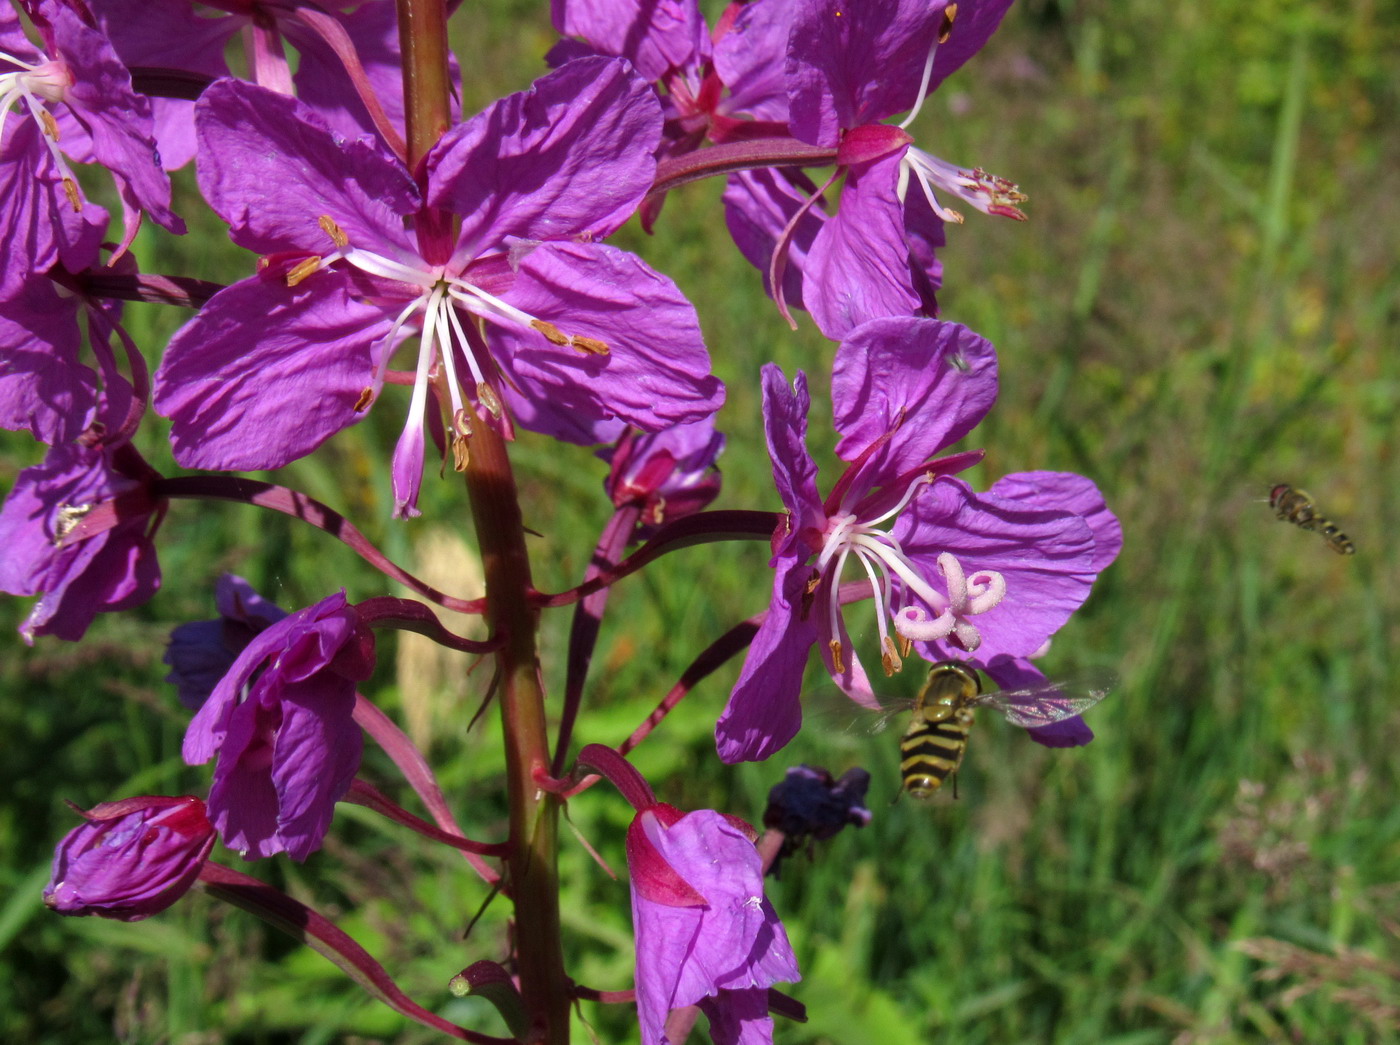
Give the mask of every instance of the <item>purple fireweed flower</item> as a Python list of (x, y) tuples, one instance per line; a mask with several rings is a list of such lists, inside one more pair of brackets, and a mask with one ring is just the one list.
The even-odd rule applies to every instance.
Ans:
[(167, 909), (191, 887), (211, 851), (216, 837), (201, 801), (195, 797), (144, 796), (100, 805), (81, 813), (88, 822), (69, 833), (56, 848), (51, 878), (43, 893), (44, 903), (58, 913), (79, 916), (92, 915), (134, 922)]
[(182, 747), (185, 761), (193, 766), (219, 756), (208, 801), (211, 819), (229, 846), (251, 860), (283, 851), (301, 861), (321, 845), (336, 803), (346, 792), (359, 765), (363, 739), (352, 718), (357, 684), (370, 676), (374, 665), (373, 635), (341, 592), (285, 617), (258, 634), (244, 649), (191, 722)]
[(627, 846), (636, 947), (636, 995), (643, 1045), (669, 1045), (664, 1023), (672, 1010), (697, 1004), (709, 1019), (712, 1039), (719, 1044), (772, 1042), (772, 1018), (768, 1015), (767, 988), (776, 982), (801, 979), (785, 930), (764, 892), (762, 862), (747, 826), (708, 809), (687, 814), (660, 802), (640, 810), (628, 829)]
[(257, 635), (287, 616), (286, 612), (262, 596), (243, 578), (230, 574), (222, 574), (216, 583), (215, 600), (220, 617), (214, 620), (190, 622), (174, 628), (163, 660), (172, 670), (165, 680), (175, 684), (181, 704), (192, 711), (200, 709), (219, 682), (230, 670), (237, 657)]
[[(941, 272), (932, 252), (943, 243), (942, 222), (961, 222), (962, 216), (938, 200), (939, 189), (985, 212), (1020, 218), (1016, 205), (1025, 199), (1011, 184), (984, 171), (960, 169), (914, 147), (907, 130), (927, 94), (982, 46), (1000, 22), (1011, 0), (976, 0), (955, 4), (937, 0), (876, 0), (852, 6), (844, 0), (800, 0), (794, 5), (785, 68), (791, 134), (809, 144), (838, 148), (838, 176), (845, 176), (838, 209), (828, 216), (816, 208), (817, 195), (795, 206), (791, 178), (734, 177), (725, 198), (730, 228), (746, 257), (775, 272), (798, 266), (804, 285), (800, 300), (824, 334), (839, 339), (867, 318), (935, 312)], [(769, 291), (785, 306), (789, 280)], [(909, 115), (896, 127), (879, 122), (906, 110)], [(791, 251), (794, 238), (804, 241), (800, 252)]]
[(674, 426), (656, 433), (643, 433), (630, 429), (615, 446), (599, 452), (598, 456), (610, 463), (610, 472), (604, 487), (616, 507), (633, 504), (642, 508), (640, 528), (646, 534), (665, 523), (700, 511), (715, 499), (720, 489), (720, 473), (715, 463), (725, 444), (725, 437), (716, 431), (712, 417), (691, 424)]
[[(115, 179), (126, 217), (125, 249), (134, 237), (143, 211), (172, 232), (184, 233), (184, 223), (170, 210), (171, 186), (157, 156), (149, 100), (133, 91), (130, 75), (101, 31), (86, 24), (77, 9), (59, 0), (32, 0), (23, 6), (44, 44), (42, 51), (29, 42), (13, 7), (0, 8), (0, 124), (6, 132), (0, 165), (17, 164), (23, 175), (62, 192), (49, 194), (49, 225), (62, 208), (82, 211), (83, 199), (68, 162), (97, 163), (108, 169)], [(57, 237), (53, 231), (40, 226), (22, 244), (34, 267), (45, 268), (51, 263)], [(11, 132), (10, 108), (20, 105), (31, 120), (22, 120), (32, 133)], [(2, 205), (9, 208), (17, 203), (7, 196)]]
[(0, 513), (0, 589), (15, 595), (41, 595), (19, 632), (30, 645), (37, 634), (77, 641), (98, 613), (128, 609), (149, 599), (160, 586), (160, 571), (152, 538), (166, 505), (152, 493), (152, 482), (159, 477), (128, 444), (113, 448), (68, 444), (51, 448), (42, 464), (21, 471)]
[(155, 382), (156, 409), (172, 418), (174, 457), (186, 467), (241, 470), (281, 467), (361, 418), (383, 389), (394, 350), (411, 331), (420, 333), (408, 420), (393, 457), (396, 512), (416, 515), (431, 391), (446, 398), (448, 439), (460, 467), (475, 425), (486, 423), (509, 433), (510, 420), (576, 443), (609, 442), (629, 423), (648, 432), (709, 416), (723, 401), (691, 306), (671, 282), (629, 253), (594, 242), (621, 226), (650, 188), (661, 113), (648, 87), (621, 60), (583, 59), (564, 67), (447, 132), (426, 158), (427, 204), (464, 216), (456, 243), (419, 244), (402, 221), (425, 203), (404, 166), (370, 139), (340, 140), (296, 100), (228, 80), (208, 88), (198, 104), (200, 186), (241, 246), (277, 256), (259, 275), (223, 290), (172, 340)]
[(728, 762), (765, 759), (795, 736), (801, 722), (799, 691), (809, 649), (816, 644), (832, 677), (852, 699), (867, 706), (879, 706), (841, 614), (841, 585), (847, 564), (870, 586), (883, 669), (893, 674), (915, 646), (926, 659), (1030, 657), (1086, 598), (1095, 575), (1095, 539), (1089, 525), (1071, 510), (974, 491), (951, 475), (980, 459), (980, 453), (932, 457), (972, 430), (996, 396), (996, 358), (991, 344), (961, 325), (920, 318), (887, 318), (858, 327), (838, 348), (832, 378), (833, 419), (841, 437), (835, 452), (849, 464), (824, 502), (816, 490), (816, 467), (805, 446), (809, 398), (803, 374), (790, 389), (776, 365), (763, 369), (765, 425), (777, 485), (789, 517), (774, 537), (773, 598), (716, 731), (721, 758)]

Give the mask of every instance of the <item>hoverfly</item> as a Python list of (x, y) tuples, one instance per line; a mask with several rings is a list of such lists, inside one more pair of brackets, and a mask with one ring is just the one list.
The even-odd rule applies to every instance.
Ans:
[(1341, 555), (1355, 554), (1355, 546), (1336, 524), (1316, 512), (1313, 505), (1311, 495), (1301, 489), (1285, 484), (1278, 484), (1272, 488), (1269, 501), (1278, 519), (1292, 523), (1304, 530), (1320, 532), (1329, 547)]
[(917, 799), (930, 799), (949, 776), (955, 774), (962, 762), (977, 707), (991, 708), (1016, 725), (1028, 728), (1047, 726), (1079, 714), (1101, 701), (1116, 681), (1111, 674), (1073, 682), (1046, 681), (1032, 687), (983, 693), (978, 672), (954, 660), (932, 664), (927, 682), (912, 703), (912, 720), (900, 741), (902, 788)]

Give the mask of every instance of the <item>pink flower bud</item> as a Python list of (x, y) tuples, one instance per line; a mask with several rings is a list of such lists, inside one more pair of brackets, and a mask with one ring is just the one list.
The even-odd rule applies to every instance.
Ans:
[(56, 848), (51, 880), (44, 892), (44, 904), (61, 914), (98, 916), (137, 922), (170, 906), (186, 892), (200, 872), (217, 836), (205, 813), (204, 802), (192, 796), (143, 796), (99, 805), (82, 814), (88, 822), (70, 832)]

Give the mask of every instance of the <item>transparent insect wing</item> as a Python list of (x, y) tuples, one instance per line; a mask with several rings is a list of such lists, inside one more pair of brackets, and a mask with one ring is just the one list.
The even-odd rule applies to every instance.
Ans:
[(1117, 676), (1110, 671), (1065, 679), (1048, 680), (1044, 683), (1029, 687), (985, 693), (970, 702), (973, 707), (993, 709), (1015, 725), (1027, 728), (1047, 726), (1081, 714), (1104, 699), (1117, 683)]

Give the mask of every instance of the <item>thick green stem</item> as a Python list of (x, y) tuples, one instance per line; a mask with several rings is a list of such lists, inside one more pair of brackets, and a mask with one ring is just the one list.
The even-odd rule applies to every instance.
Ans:
[[(486, 424), (477, 423), (470, 438), (466, 480), (485, 577), (488, 627), (503, 644), (497, 653), (498, 698), (502, 712), (510, 819), (509, 892), (515, 906), (516, 967), (530, 1028), (525, 1040), (530, 1045), (568, 1045), (570, 984), (563, 967), (556, 864), (558, 801), (540, 792), (535, 773), (547, 774), (550, 765), (537, 646), (538, 612), (530, 606), (531, 577), (517, 490), (503, 438)], [(420, 162), (451, 123), (445, 0), (397, 0), (404, 68), (408, 163), (423, 184)], [(445, 261), (451, 252), (451, 216), (427, 206), (414, 218), (420, 244), (428, 261)]]

